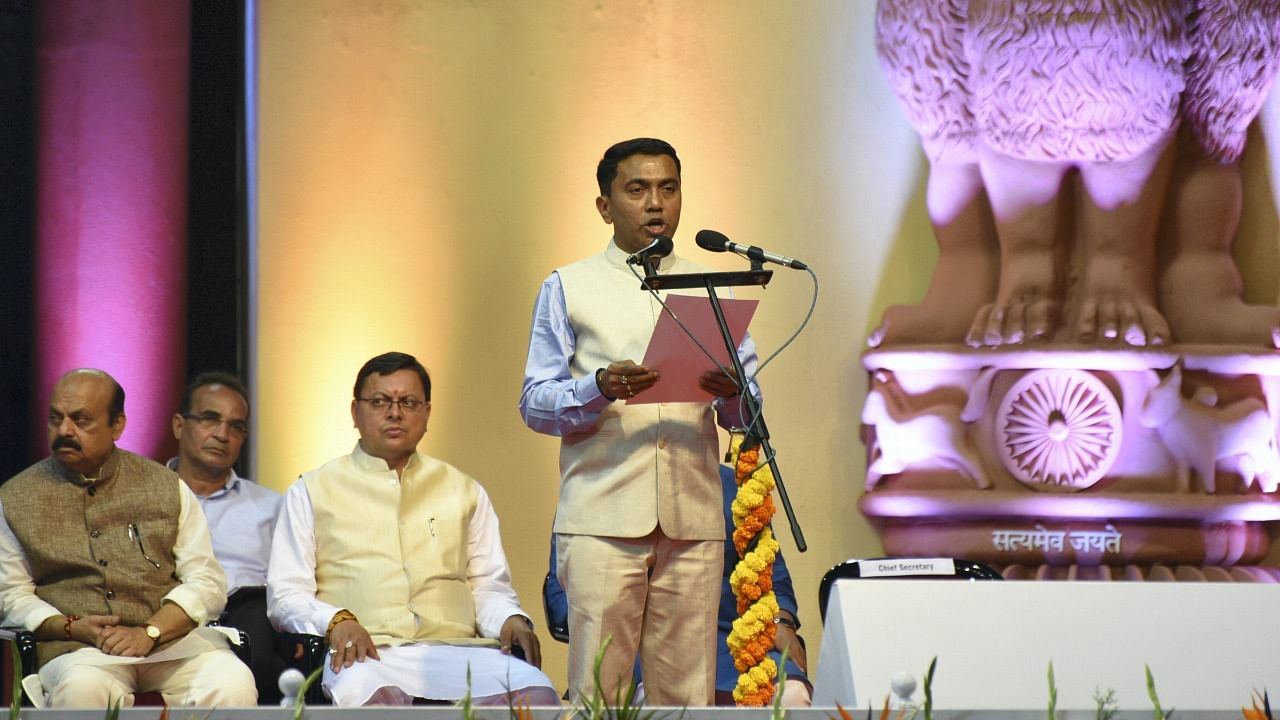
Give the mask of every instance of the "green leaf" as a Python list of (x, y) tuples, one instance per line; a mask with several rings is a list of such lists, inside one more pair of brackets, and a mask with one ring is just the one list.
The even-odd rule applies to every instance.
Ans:
[(785, 720), (786, 712), (782, 704), (782, 698), (787, 680), (786, 666), (789, 648), (782, 650), (777, 667), (777, 672), (775, 688), (775, 694), (772, 707), (771, 720)]
[(1154, 716), (1155, 720), (1167, 720), (1173, 715), (1173, 710), (1166, 712), (1162, 709), (1161, 703), (1157, 693), (1153, 676), (1151, 671), (1149, 665), (1144, 664), (1147, 688), (1149, 697), (1154, 707)]
[(932, 720), (933, 699), (932, 690), (932, 684), (937, 663), (937, 656), (934, 656), (932, 659), (924, 678), (923, 688), (925, 701), (923, 710), (924, 720)]
[(323, 664), (308, 675), (298, 690), (294, 700), (294, 711), (293, 720), (301, 720), (305, 706), (305, 698), (307, 693), (311, 687), (320, 677), (323, 671)]
[(118, 697), (111, 701), (105, 715), (105, 720), (118, 720), (121, 708), (122, 701), (122, 697)]
[(1049, 663), (1047, 674), (1049, 693), (1048, 716), (1048, 720), (1056, 720), (1056, 711), (1057, 691), (1052, 659)]
[(11, 665), (13, 669), (11, 704), (9, 711), (9, 720), (19, 720), (21, 711), (21, 701), (23, 696), (22, 679), (22, 666), (20, 654), (16, 640), (10, 642)]
[(1110, 688), (1104, 693), (1099, 689), (1095, 688), (1093, 698), (1095, 702), (1095, 720), (1113, 720), (1117, 712), (1117, 703), (1115, 691)]
[(474, 716), (474, 709), (471, 692), (472, 682), (470, 663), (468, 661), (466, 672), (466, 691), (463, 697), (458, 703), (461, 713), (461, 720), (473, 720)]

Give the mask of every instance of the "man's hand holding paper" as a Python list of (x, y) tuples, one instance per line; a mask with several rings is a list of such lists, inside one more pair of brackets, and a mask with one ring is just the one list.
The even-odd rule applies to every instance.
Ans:
[[(708, 298), (673, 294), (666, 298), (667, 307), (680, 319), (678, 324), (666, 310), (660, 315), (641, 366), (635, 366), (653, 374), (654, 380), (647, 392), (621, 395), (630, 404), (670, 402), (705, 402), (717, 397), (730, 397), (739, 393), (738, 383), (723, 373), (719, 366), (731, 367), (731, 361)], [(741, 345), (758, 300), (720, 299), (735, 348)], [(709, 358), (686, 333), (681, 324), (693, 334), (714, 359)]]

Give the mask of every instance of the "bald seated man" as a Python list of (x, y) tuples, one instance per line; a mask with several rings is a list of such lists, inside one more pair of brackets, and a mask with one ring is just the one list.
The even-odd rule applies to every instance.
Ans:
[(59, 708), (98, 708), (133, 705), (135, 692), (159, 692), (170, 706), (234, 707), (255, 705), (256, 693), (250, 670), (229, 650), (226, 636), (202, 625), (222, 612), (227, 580), (213, 554), (205, 518), (191, 491), (166, 467), (115, 446), (126, 427), (123, 389), (109, 374), (97, 369), (78, 369), (63, 375), (54, 387), (48, 413), (49, 456), (0, 485), (0, 603), (3, 624), (31, 629), (38, 640), (39, 686), (27, 690), (35, 705)]

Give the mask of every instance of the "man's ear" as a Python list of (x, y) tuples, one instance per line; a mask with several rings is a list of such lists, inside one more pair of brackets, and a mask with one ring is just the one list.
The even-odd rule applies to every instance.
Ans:
[(112, 430), (113, 440), (118, 441), (122, 435), (126, 425), (127, 419), (124, 413), (122, 411), (111, 424)]
[(609, 198), (605, 196), (599, 196), (596, 200), (596, 207), (603, 220), (607, 225), (612, 223), (609, 207)]
[(182, 431), (185, 420), (181, 414), (175, 413), (171, 420), (171, 426), (174, 438), (177, 439), (181, 439)]

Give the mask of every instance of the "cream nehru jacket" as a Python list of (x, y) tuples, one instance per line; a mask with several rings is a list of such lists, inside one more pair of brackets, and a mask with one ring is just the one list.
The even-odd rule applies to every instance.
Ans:
[[(645, 536), (659, 526), (668, 537), (687, 540), (723, 539), (722, 497), (718, 477), (718, 436), (711, 402), (628, 405), (620, 399), (608, 405), (592, 428), (562, 437), (560, 460), (562, 482), (554, 530), (559, 533), (635, 538)], [(626, 256), (611, 240), (605, 252), (557, 269), (576, 345), (569, 367), (574, 378), (592, 375), (610, 362), (630, 359), (641, 363), (661, 308), (626, 265)], [(673, 255), (661, 260), (660, 274), (698, 273), (707, 269)], [(696, 290), (681, 290), (681, 294), (706, 295)]]
[(380, 459), (368, 455), (357, 445), (354, 451), (301, 476), (314, 510), (316, 546), (316, 597), (321, 601), (353, 611), (378, 645), (399, 645), (411, 642), (446, 642), (452, 644), (489, 644), (477, 635), (474, 600), (467, 576), (469, 526), (478, 501), (475, 481), (457, 469), (418, 451), (411, 457), (400, 478)]

